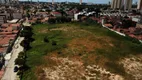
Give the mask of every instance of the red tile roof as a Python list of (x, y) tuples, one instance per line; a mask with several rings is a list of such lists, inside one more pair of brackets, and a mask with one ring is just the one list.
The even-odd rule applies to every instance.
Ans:
[(0, 35), (7, 35), (12, 34), (12, 32), (0, 32)]
[(110, 24), (103, 24), (107, 27), (114, 27)]
[(50, 12), (53, 14), (62, 14), (59, 12)]
[(7, 23), (5, 23), (0, 26), (4, 27), (8, 27), (10, 25)]
[(0, 53), (6, 51), (6, 47), (0, 47)]
[(20, 31), (17, 30), (14, 30), (13, 33), (16, 34)]
[(2, 45), (9, 44), (10, 38), (6, 37), (5, 37), (1, 40), (0, 41), (0, 45)]
[(16, 24), (10, 24), (10, 27), (20, 27), (20, 24), (18, 23), (14, 23)]

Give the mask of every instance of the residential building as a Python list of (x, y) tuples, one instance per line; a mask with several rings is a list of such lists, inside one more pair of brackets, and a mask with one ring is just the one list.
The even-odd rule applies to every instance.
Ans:
[(51, 12), (51, 16), (52, 15), (55, 17), (61, 17), (63, 15), (59, 12)]
[(6, 16), (1, 16), (0, 14), (0, 24), (2, 24), (6, 22)]
[(16, 19), (21, 19), (22, 17), (22, 13), (13, 13), (13, 18)]
[(54, 0), (52, 0), (52, 4), (54, 4)]
[(0, 13), (0, 16), (5, 16), (6, 20), (11, 18), (10, 13), (4, 12), (6, 13)]
[(126, 10), (130, 10), (132, 7), (132, 0), (125, 0), (124, 5), (125, 3), (124, 8)]
[(122, 0), (112, 0), (111, 7), (113, 9), (121, 9), (123, 7), (124, 1)]
[(122, 4), (122, 0), (117, 0), (117, 7), (116, 8), (120, 9)]
[(10, 4), (12, 0), (0, 0), (0, 4)]
[(142, 0), (139, 0), (137, 5), (137, 9), (140, 10), (142, 10)]
[(111, 8), (113, 9), (115, 5), (115, 1), (117, 0), (112, 0), (111, 3)]
[(80, 0), (80, 5), (82, 5), (82, 0)]

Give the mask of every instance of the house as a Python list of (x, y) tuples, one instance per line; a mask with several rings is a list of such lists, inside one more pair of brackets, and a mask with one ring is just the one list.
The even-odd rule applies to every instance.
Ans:
[(136, 27), (137, 28), (141, 28), (142, 30), (142, 24), (138, 24), (137, 22)]
[(12, 30), (19, 30), (20, 28), (20, 24), (18, 23), (14, 23), (16, 24), (10, 24), (10, 27), (12, 27)]
[(50, 19), (47, 17), (41, 20), (42, 24), (43, 23), (48, 21)]
[(0, 26), (3, 28), (6, 28), (10, 25), (8, 23), (4, 23)]
[(0, 42), (0, 46), (3, 47), (8, 47), (9, 45), (10, 38), (6, 37), (2, 38), (1, 38)]
[(37, 12), (36, 15), (39, 15), (43, 17), (48, 17), (48, 12)]
[(18, 19), (12, 19), (14, 20), (6, 21), (11, 24), (13, 23), (16, 23), (20, 20)]
[(61, 17), (63, 15), (59, 12), (53, 11), (52, 13), (51, 11), (51, 15), (55, 17)]
[(11, 19), (11, 14), (9, 13), (0, 13), (0, 16), (5, 16), (6, 21), (7, 19)]
[(112, 28), (114, 27), (110, 24), (104, 24), (104, 26), (111, 28)]
[(6, 16), (0, 16), (0, 24), (6, 23)]
[[(7, 48), (5, 47), (1, 47), (0, 45), (0, 58), (4, 55), (2, 54), (5, 53)], [(1, 61), (2, 60), (0, 60), (0, 61)]]
[(23, 16), (22, 13), (13, 13), (13, 19), (22, 19)]
[(67, 16), (71, 18), (75, 17), (74, 16), (74, 14), (73, 10), (69, 11), (66, 11)]

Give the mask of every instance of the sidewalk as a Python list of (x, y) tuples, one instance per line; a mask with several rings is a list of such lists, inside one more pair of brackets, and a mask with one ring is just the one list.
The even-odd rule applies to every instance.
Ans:
[[(17, 73), (15, 72), (14, 71), (15, 64), (15, 60), (18, 56), (18, 55), (22, 50), (23, 52), (23, 48), (20, 44), (22, 40), (23, 42), (24, 38), (22, 37), (18, 37), (18, 38), (15, 43), (13, 47), (13, 50), (11, 51), (12, 53), (11, 58), (5, 68), (5, 71), (3, 76), (1, 80), (15, 80), (16, 78)], [(17, 46), (19, 47), (14, 47)]]

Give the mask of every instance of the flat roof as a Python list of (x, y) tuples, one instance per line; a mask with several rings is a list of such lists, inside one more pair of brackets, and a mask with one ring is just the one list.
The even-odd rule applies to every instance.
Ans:
[(10, 21), (6, 21), (9, 23), (17, 23), (19, 19), (14, 19)]

